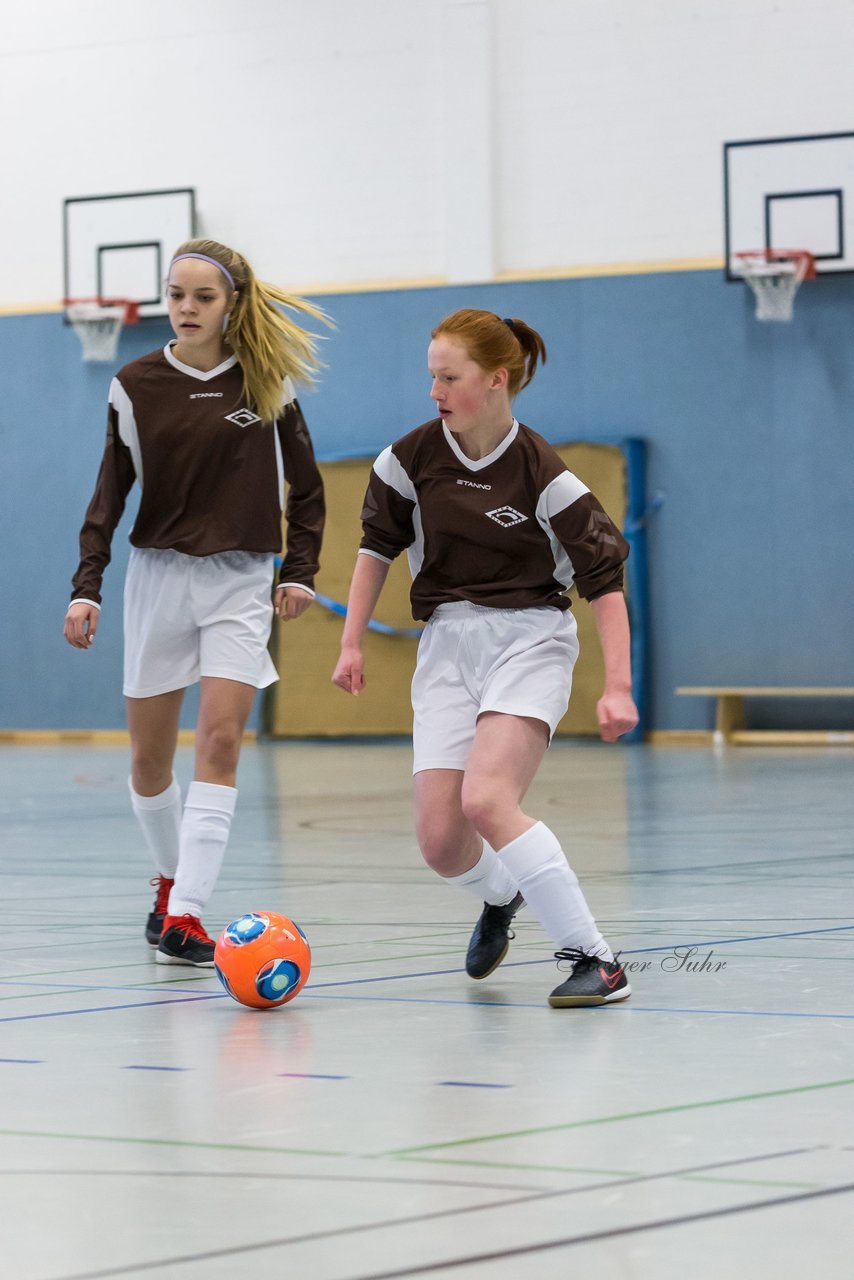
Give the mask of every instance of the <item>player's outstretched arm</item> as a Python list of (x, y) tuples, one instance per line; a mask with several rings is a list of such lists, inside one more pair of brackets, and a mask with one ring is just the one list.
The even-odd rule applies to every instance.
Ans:
[(345, 691), (357, 696), (365, 686), (362, 638), (376, 606), (390, 567), (389, 563), (369, 554), (360, 554), (357, 558), (349, 592), (347, 614), (342, 636), (340, 657), (332, 676), (332, 682)]
[(71, 604), (66, 614), (64, 625), (64, 636), (67, 642), (73, 647), (85, 650), (90, 647), (94, 639), (98, 624), (100, 611), (97, 606), (84, 602)]
[(590, 601), (603, 654), (605, 669), (605, 691), (596, 706), (601, 738), (607, 742), (613, 742), (636, 726), (639, 716), (632, 695), (630, 648), (630, 631), (626, 604), (622, 592), (615, 590)]

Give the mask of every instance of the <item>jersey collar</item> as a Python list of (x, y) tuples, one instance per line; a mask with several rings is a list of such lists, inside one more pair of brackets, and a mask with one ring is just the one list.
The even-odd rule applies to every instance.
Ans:
[(457, 459), (469, 470), (475, 472), (480, 471), (499, 459), (511, 445), (517, 436), (519, 428), (518, 422), (514, 416), (511, 428), (507, 434), (493, 451), (481, 459), (475, 460), (468, 457), (462, 450), (451, 432), (443, 422), (442, 429), (446, 440)]
[(231, 368), (237, 363), (237, 357), (233, 354), (218, 366), (207, 372), (196, 369), (181, 362), (174, 354), (171, 341), (166, 344), (163, 352), (167, 362), (180, 372), (203, 382), (210, 380)]

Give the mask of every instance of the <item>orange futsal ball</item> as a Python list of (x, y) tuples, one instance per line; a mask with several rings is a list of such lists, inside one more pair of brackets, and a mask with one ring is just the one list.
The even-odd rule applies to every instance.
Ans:
[(247, 914), (231, 922), (217, 938), (214, 958), (217, 975), (228, 994), (240, 1003), (253, 1008), (275, 1008), (293, 999), (303, 987), (309, 975), (311, 963), (310, 947), (302, 929), (288, 917), (267, 910)]

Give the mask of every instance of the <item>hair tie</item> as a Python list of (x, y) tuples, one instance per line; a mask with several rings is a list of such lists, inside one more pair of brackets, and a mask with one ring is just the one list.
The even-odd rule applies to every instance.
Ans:
[(513, 320), (510, 318), (503, 318), (503, 323), (510, 329), (514, 336), (519, 337), (516, 333)]
[(186, 252), (178, 255), (172, 259), (172, 264), (183, 259), (191, 258), (201, 260), (211, 264), (219, 269), (231, 286), (231, 289), (236, 291), (237, 286), (230, 272), (216, 259), (205, 254), (193, 252)]

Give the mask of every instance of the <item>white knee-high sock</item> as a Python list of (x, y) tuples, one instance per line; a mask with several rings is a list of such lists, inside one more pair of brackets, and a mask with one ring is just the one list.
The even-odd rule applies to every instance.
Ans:
[(504, 863), (498, 858), (495, 851), (483, 840), (483, 852), (478, 862), (466, 872), (460, 875), (446, 878), (448, 884), (464, 889), (483, 901), (492, 905), (506, 905), (517, 895), (518, 887)]
[(188, 788), (180, 834), (180, 855), (173, 888), (170, 892), (168, 914), (174, 916), (188, 914), (200, 916), (210, 897), (219, 874), (228, 841), (237, 795), (235, 788), (193, 780)]
[(142, 830), (147, 845), (152, 855), (156, 869), (160, 875), (167, 879), (174, 879), (179, 857), (179, 844), (182, 815), (180, 787), (173, 774), (171, 785), (157, 796), (142, 796), (135, 792), (130, 778), (128, 782), (132, 808)]
[(614, 959), (610, 949), (600, 933), (582, 892), (577, 877), (570, 867), (557, 838), (541, 821), (497, 852), (519, 887), (532, 913), (560, 948), (578, 948), (607, 960)]

